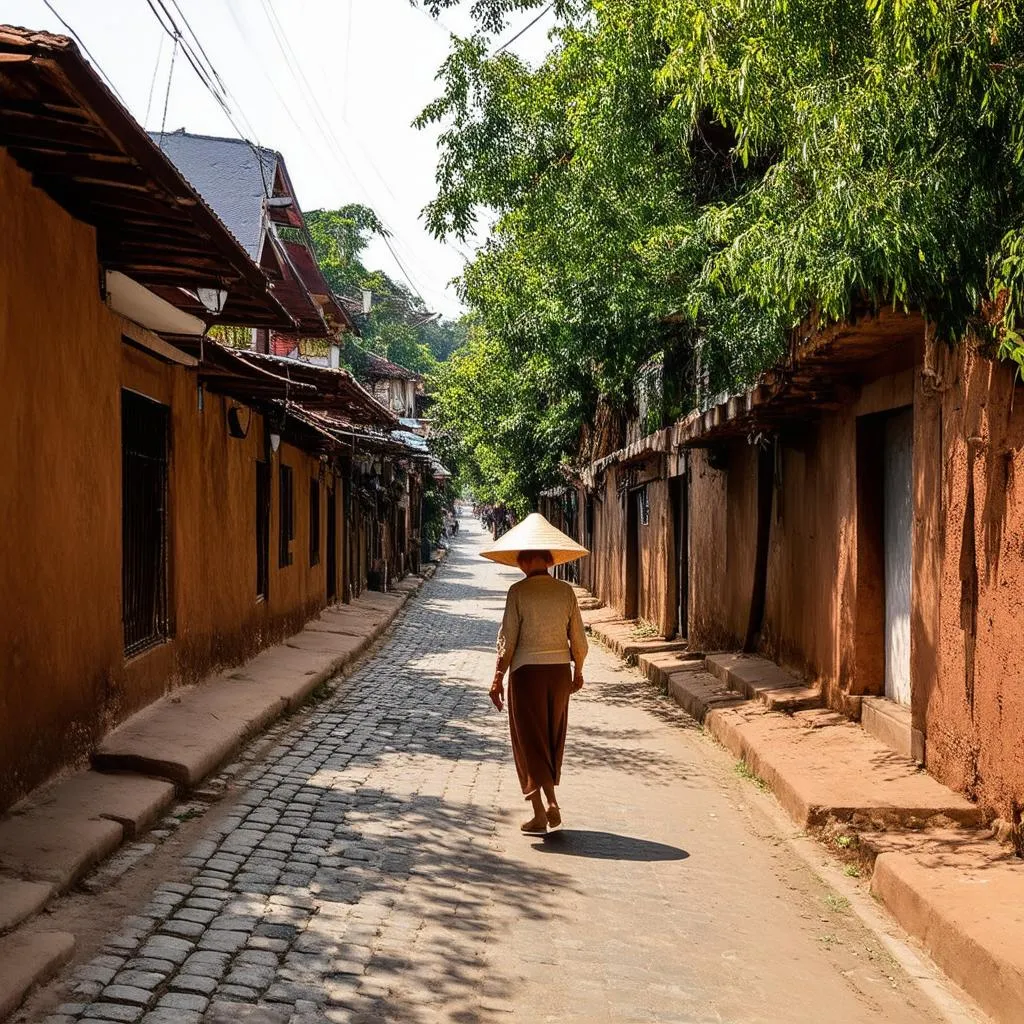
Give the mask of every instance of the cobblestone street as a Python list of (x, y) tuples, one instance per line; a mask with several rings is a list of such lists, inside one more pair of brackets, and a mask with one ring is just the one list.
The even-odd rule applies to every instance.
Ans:
[(585, 690), (572, 702), (562, 799), (567, 831), (545, 840), (522, 838), (517, 827), (526, 814), (511, 761), (505, 721), (487, 702), (494, 639), (506, 589), (517, 575), (476, 557), (484, 535), (466, 519), (452, 557), (365, 661), (311, 712), (281, 731), (276, 746), (237, 777), (228, 810), (203, 828), (176, 880), (163, 882), (106, 937), (101, 953), (74, 967), (63, 983), (74, 999), (46, 1019), (52, 1024), (76, 1020), (189, 1024), (312, 1024), (319, 1021), (490, 1024), (497, 1022), (920, 1022), (940, 1019), (878, 942), (743, 801), (751, 784), (689, 720), (604, 650), (592, 650)]

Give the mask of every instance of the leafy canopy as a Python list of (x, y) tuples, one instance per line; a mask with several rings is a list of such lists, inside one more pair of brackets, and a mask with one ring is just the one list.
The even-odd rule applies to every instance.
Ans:
[[(463, 278), (464, 293), (498, 357), (571, 378), (581, 399), (568, 404), (565, 416), (586, 414), (602, 394), (629, 411), (638, 368), (659, 350), (680, 382), (678, 408), (746, 383), (780, 354), (787, 329), (802, 320), (843, 318), (858, 305), (892, 303), (921, 309), (950, 341), (983, 330), (1024, 366), (1024, 343), (1018, 330), (1024, 284), (1024, 40), (1021, 5), (1012, 0), (611, 0), (556, 6), (561, 19), (546, 60), (530, 68), (509, 51), (495, 52), (491, 39), (515, 9), (540, 9), (540, 3), (473, 0), (480, 35), (456, 40), (439, 74), (441, 94), (418, 121), (441, 124), (437, 198), (426, 210), (427, 225), (438, 235), (468, 236), (483, 219), (492, 233)], [(464, 407), (458, 429), (475, 432), (482, 411)], [(571, 421), (543, 434), (547, 443), (565, 445)], [(557, 452), (545, 447), (541, 464), (553, 465)], [(435, 12), (456, 0), (430, 0)]]

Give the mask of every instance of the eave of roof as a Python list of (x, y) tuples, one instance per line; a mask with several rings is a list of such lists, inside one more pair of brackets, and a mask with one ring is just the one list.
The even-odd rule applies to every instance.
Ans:
[(397, 417), (369, 394), (347, 370), (317, 366), (285, 357), (247, 351), (238, 353), (240, 357), (253, 365), (265, 368), (290, 380), (312, 385), (318, 390), (315, 399), (302, 399), (307, 408), (340, 413), (356, 423), (392, 429), (398, 426)]
[[(293, 322), (270, 292), (269, 285), (240, 244), (123, 107), (67, 38), (0, 24), (0, 144), (33, 178), (33, 182), (76, 218), (95, 227), (99, 260), (104, 267), (122, 272), (157, 292), (180, 308), (196, 311), (177, 299), (181, 290), (204, 286), (228, 289), (228, 302), (219, 322), (290, 329)], [(205, 323), (212, 317), (202, 309)]]
[(762, 375), (757, 384), (743, 393), (723, 398), (709, 409), (694, 412), (671, 427), (671, 447), (702, 447), (732, 438), (747, 437), (784, 428), (788, 424), (842, 408), (865, 377), (913, 364), (919, 345), (923, 342), (927, 325), (919, 312), (904, 312), (887, 308), (817, 329), (803, 325), (793, 332), (789, 356)]

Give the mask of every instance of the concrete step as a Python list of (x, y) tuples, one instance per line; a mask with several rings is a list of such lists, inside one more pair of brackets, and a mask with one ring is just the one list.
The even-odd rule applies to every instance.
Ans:
[(784, 715), (773, 713), (755, 700), (739, 706), (708, 711), (705, 724), (709, 732), (768, 785), (791, 816), (803, 827), (823, 826), (831, 821), (848, 823), (863, 829), (902, 827), (915, 828), (953, 823), (977, 828), (985, 824), (985, 814), (974, 804), (945, 787), (905, 758), (899, 757), (844, 716), (820, 709)]
[(950, 830), (924, 836), (903, 837), (902, 844), (890, 838), (878, 852), (870, 890), (881, 900), (904, 929), (924, 943), (935, 962), (997, 1021), (1006, 1023), (1024, 1021), (1024, 863), (992, 840), (962, 831)]
[(31, 934), (13, 934), (0, 939), (0, 1020), (4, 1019), (20, 1006), (30, 989), (49, 980), (65, 964), (71, 959), (75, 948), (75, 939), (72, 934), (61, 932), (40, 932)]
[(643, 675), (657, 685), (666, 688), (669, 676), (674, 673), (692, 671), (705, 671), (703, 654), (696, 652), (673, 650), (640, 653), (637, 657), (637, 666)]
[(28, 881), (20, 879), (0, 877), (0, 935), (6, 934), (25, 920), (33, 916), (46, 905), (56, 892), (56, 887), (53, 883)]
[(726, 688), (717, 677), (698, 669), (679, 671), (668, 675), (665, 684), (668, 695), (685, 711), (699, 723), (704, 723), (709, 712), (719, 708), (736, 706), (746, 702), (746, 698)]
[(924, 763), (924, 740), (921, 733), (913, 729), (911, 709), (887, 698), (866, 696), (861, 699), (861, 724), (866, 732), (898, 754), (919, 763)]
[(821, 707), (821, 693), (818, 687), (812, 686), (792, 675), (771, 661), (757, 656), (734, 653), (707, 655), (705, 662), (707, 670), (721, 680), (725, 685), (750, 699), (759, 701), (772, 710), (788, 712)]

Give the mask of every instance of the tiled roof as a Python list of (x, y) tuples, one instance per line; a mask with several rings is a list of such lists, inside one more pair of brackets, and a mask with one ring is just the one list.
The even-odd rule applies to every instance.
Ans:
[(245, 140), (195, 135), (181, 129), (168, 133), (150, 132), (152, 138), (179, 170), (182, 175), (205, 199), (228, 229), (245, 248), (254, 261), (258, 261), (262, 247), (264, 199), (273, 193), (274, 182), (281, 156), (277, 152), (264, 148), (255, 149)]

